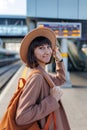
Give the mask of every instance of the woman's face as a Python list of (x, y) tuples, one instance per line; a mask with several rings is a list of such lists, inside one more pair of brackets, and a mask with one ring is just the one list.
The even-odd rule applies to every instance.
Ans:
[(37, 61), (39, 64), (40, 65), (43, 67), (45, 67), (45, 63), (46, 64), (50, 61), (52, 54), (52, 49), (50, 45), (46, 44), (39, 46), (35, 48), (34, 52), (35, 58), (36, 56)]

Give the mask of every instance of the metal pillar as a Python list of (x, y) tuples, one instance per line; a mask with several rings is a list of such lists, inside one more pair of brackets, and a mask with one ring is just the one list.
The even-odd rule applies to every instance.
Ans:
[(67, 43), (68, 41), (65, 37), (63, 40), (62, 38), (61, 45), (61, 49), (64, 62), (65, 67), (66, 79), (66, 83), (62, 86), (65, 87), (72, 87), (72, 85), (70, 79), (70, 73), (68, 71), (68, 50)]

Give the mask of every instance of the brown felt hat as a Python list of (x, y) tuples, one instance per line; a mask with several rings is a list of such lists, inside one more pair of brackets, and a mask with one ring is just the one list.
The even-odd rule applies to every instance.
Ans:
[(56, 44), (56, 37), (54, 32), (50, 29), (46, 27), (39, 27), (35, 29), (28, 33), (23, 39), (21, 43), (20, 52), (20, 56), (23, 62), (26, 64), (27, 60), (27, 56), (29, 45), (31, 44), (32, 40), (33, 40), (37, 37), (42, 36), (47, 38), (51, 41), (52, 45), (52, 48), (53, 50)]

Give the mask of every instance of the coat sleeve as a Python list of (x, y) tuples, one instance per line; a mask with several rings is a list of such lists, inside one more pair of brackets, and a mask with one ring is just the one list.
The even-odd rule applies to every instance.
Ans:
[(49, 75), (55, 84), (55, 85), (59, 86), (57, 85), (61, 85), (65, 83), (66, 81), (65, 69), (64, 64), (63, 62), (57, 62), (56, 60), (56, 74), (49, 74)]
[(45, 117), (51, 113), (51, 112), (56, 110), (59, 107), (57, 101), (50, 95), (49, 95), (45, 97), (38, 103), (37, 102), (37, 101), (42, 90), (43, 84), (43, 77), (39, 74), (37, 75), (32, 76), (30, 80), (26, 85), (24, 90), (20, 98), (17, 110), (16, 117), (16, 123), (19, 125), (24, 125), (29, 124), (37, 120), (39, 120)]

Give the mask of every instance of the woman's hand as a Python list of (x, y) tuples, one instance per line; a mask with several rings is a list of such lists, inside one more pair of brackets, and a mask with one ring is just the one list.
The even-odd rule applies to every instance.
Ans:
[(50, 89), (50, 93), (58, 102), (60, 100), (62, 95), (63, 95), (63, 91), (60, 87), (56, 86)]
[(58, 47), (55, 47), (54, 51), (53, 49), (53, 57), (54, 57), (56, 61), (61, 61), (63, 59)]

